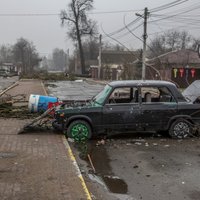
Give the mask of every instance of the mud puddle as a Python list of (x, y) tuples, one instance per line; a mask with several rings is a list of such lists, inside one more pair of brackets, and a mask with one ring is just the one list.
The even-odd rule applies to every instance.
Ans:
[(112, 169), (110, 165), (110, 159), (104, 146), (97, 146), (95, 141), (88, 141), (90, 142), (74, 143), (74, 147), (79, 151), (79, 156), (82, 160), (86, 161), (89, 167), (89, 173), (88, 175), (91, 180), (96, 182), (103, 186), (104, 188), (105, 189), (111, 193), (115, 193), (117, 195), (122, 195), (123, 197), (122, 199), (124, 199), (123, 195), (127, 195), (128, 191), (128, 187), (125, 181), (118, 176), (115, 175), (112, 171)]

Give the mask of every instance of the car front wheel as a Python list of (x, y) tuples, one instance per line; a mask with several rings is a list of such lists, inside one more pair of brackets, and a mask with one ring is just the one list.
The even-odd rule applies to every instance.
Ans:
[(90, 125), (86, 121), (82, 120), (76, 120), (72, 122), (67, 129), (67, 136), (70, 138), (72, 138), (77, 141), (81, 141), (90, 139), (92, 137), (92, 133)]
[(192, 130), (191, 123), (187, 120), (183, 119), (179, 119), (175, 121), (171, 124), (169, 131), (169, 135), (173, 138), (177, 138), (179, 139), (186, 138), (192, 135)]

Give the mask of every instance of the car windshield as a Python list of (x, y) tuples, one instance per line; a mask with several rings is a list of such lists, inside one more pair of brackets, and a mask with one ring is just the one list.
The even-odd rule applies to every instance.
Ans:
[(103, 90), (99, 93), (92, 99), (93, 101), (94, 102), (98, 104), (102, 105), (108, 95), (112, 89), (112, 87), (108, 85), (106, 85)]

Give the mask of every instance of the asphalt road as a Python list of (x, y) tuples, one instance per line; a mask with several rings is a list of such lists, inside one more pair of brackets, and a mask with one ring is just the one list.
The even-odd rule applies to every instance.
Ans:
[[(146, 200), (184, 200), (200, 200), (200, 175), (199, 171), (200, 167), (200, 142), (199, 138), (191, 138), (183, 140), (177, 140), (171, 139), (165, 136), (155, 136), (150, 133), (145, 135), (141, 134), (131, 134), (124, 136), (123, 133), (119, 136), (103, 140), (99, 139), (80, 144), (72, 142), (70, 143), (80, 168), (84, 176), (88, 187), (93, 196), (93, 199), (114, 200), (137, 200), (141, 199)], [(71, 83), (76, 85), (76, 94), (81, 94), (81, 93), (87, 84)], [(70, 91), (69, 96), (72, 97), (73, 91), (68, 88), (71, 84), (65, 84), (65, 91)], [(58, 86), (56, 89), (57, 90), (56, 94), (62, 93)], [(96, 93), (100, 88), (95, 89), (95, 85), (91, 85)], [(62, 98), (67, 98), (62, 96)]]
[[(182, 140), (176, 140), (161, 136), (159, 137), (154, 137), (150, 134), (143, 137), (135, 136), (131, 133), (127, 138), (122, 135), (116, 138), (101, 140), (96, 140), (90, 141), (86, 144), (71, 143), (71, 145), (75, 154), (80, 167), (84, 173), (87, 181), (89, 189), (97, 199), (119, 199), (136, 200), (140, 199), (151, 200), (181, 200), (185, 199), (190, 200), (199, 200), (200, 194), (200, 175), (199, 171), (200, 163), (200, 142), (199, 138), (193, 138)], [(88, 158), (89, 153), (94, 169), (88, 159)]]
[(50, 95), (58, 97), (61, 100), (81, 100), (81, 101), (90, 99), (99, 92), (103, 89), (104, 85), (98, 84), (91, 84), (85, 81), (79, 80), (75, 81), (64, 81), (52, 82), (48, 82), (48, 84), (46, 84), (48, 87), (48, 91)]

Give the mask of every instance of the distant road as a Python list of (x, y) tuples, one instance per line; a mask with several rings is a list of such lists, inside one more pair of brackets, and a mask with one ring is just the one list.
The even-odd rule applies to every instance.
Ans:
[(50, 95), (58, 97), (61, 100), (86, 100), (90, 99), (95, 95), (101, 91), (104, 87), (104, 85), (96, 83), (91, 84), (85, 81), (80, 82), (72, 81), (59, 81), (55, 82), (49, 82), (48, 85), (48, 90)]
[(5, 78), (0, 76), (0, 93), (2, 91), (14, 83), (18, 81), (19, 77), (17, 76), (9, 77)]

